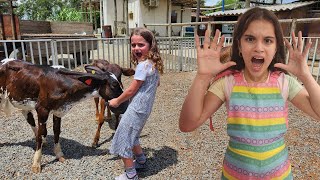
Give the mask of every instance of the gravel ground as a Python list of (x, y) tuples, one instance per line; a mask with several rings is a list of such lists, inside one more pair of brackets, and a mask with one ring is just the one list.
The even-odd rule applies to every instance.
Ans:
[[(35, 146), (35, 141), (30, 127), (17, 109), (10, 117), (6, 117), (4, 113), (0, 112), (0, 136), (0, 179), (111, 179), (123, 172), (121, 159), (107, 153), (114, 133), (113, 123), (105, 123), (101, 132), (100, 146), (96, 149), (90, 148), (94, 135), (97, 126), (94, 119), (94, 105), (93, 98), (80, 103), (69, 112), (62, 120), (62, 131), (60, 140), (66, 159), (65, 163), (57, 162), (53, 153), (52, 116), (48, 121), (48, 144), (43, 148), (42, 165), (42, 172), (38, 174), (32, 174), (31, 169)], [(178, 128), (178, 122), (179, 112), (185, 96), (195, 74), (194, 72), (183, 72), (181, 73), (166, 73), (161, 78), (161, 84), (158, 90), (156, 99), (152, 113), (141, 135), (142, 144), (149, 160), (149, 169), (139, 174), (141, 179), (219, 179), (222, 162), (228, 138), (226, 134), (225, 108), (221, 108), (216, 114), (216, 118), (214, 124), (215, 128), (214, 132), (209, 130), (209, 121), (192, 133), (181, 133)], [(306, 116), (290, 105), (289, 119), (290, 127), (286, 137), (289, 149), (294, 177), (298, 179), (319, 179), (320, 155), (319, 141), (320, 137), (320, 123)], [(126, 87), (130, 82), (130, 78), (124, 77), (123, 80)]]

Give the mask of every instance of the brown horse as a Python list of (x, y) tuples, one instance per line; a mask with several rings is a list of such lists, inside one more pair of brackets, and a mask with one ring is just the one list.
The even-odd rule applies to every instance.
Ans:
[[(98, 68), (104, 72), (109, 72), (115, 75), (116, 78), (120, 84), (123, 89), (123, 85), (121, 81), (121, 77), (122, 75), (126, 76), (130, 76), (134, 75), (135, 71), (134, 69), (130, 68), (123, 68), (116, 64), (110, 64), (108, 61), (104, 60), (94, 60), (92, 64), (92, 66), (94, 66)], [(110, 108), (106, 102), (102, 97), (101, 99), (98, 97), (94, 97), (95, 104), (96, 108), (96, 120), (98, 123), (98, 127), (92, 145), (92, 147), (97, 147), (100, 137), (100, 133), (102, 125), (104, 124), (105, 110), (107, 107), (107, 115), (106, 120), (109, 121), (112, 119), (111, 114)], [(120, 119), (120, 115), (119, 113), (115, 113), (115, 120), (116, 118), (115, 129), (116, 129), (119, 123)], [(86, 66), (85, 68), (88, 72), (92, 72), (92, 70), (87, 70)], [(99, 103), (100, 105), (100, 112), (99, 109)]]

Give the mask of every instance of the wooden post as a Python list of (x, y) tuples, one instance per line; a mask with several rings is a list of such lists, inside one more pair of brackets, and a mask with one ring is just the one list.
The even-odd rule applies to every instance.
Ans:
[(117, 37), (117, 29), (118, 31), (117, 22), (118, 21), (117, 14), (117, 0), (114, 0), (114, 9), (115, 13), (114, 28), (114, 37)]
[(89, 3), (90, 17), (90, 23), (92, 23), (92, 1), (90, 0)]
[(100, 0), (100, 6), (99, 4), (100, 14), (100, 30), (102, 33), (102, 26), (104, 25), (103, 22), (103, 2), (104, 1)]
[(169, 32), (168, 33), (170, 38), (172, 35), (172, 24), (171, 19), (172, 13), (171, 15), (172, 11), (172, 3), (171, 5), (172, 1), (170, 0), (169, 3), (170, 1), (169, 8), (169, 16), (168, 14), (169, 18), (169, 31), (168, 29)]
[[(200, 8), (200, 0), (197, 0), (197, 4), (196, 15), (196, 22), (199, 22)], [(196, 29), (195, 27), (196, 31), (197, 32), (199, 25), (196, 25)]]
[(13, 12), (13, 8), (12, 1), (10, 0), (9, 3), (9, 12), (11, 19), (12, 35), (12, 39), (15, 40), (17, 39), (16, 26), (15, 16)]
[(167, 21), (168, 25), (166, 29), (166, 35), (167, 37), (171, 37), (171, 27), (172, 29), (171, 20), (171, 15), (172, 7), (171, 0), (167, 0), (167, 11), (168, 9), (167, 14)]
[(246, 0), (245, 3), (245, 8), (250, 8), (250, 0)]
[(126, 4), (125, 2), (126, 6), (126, 35), (129, 36), (130, 35), (129, 28), (129, 14), (128, 1), (130, 0), (125, 0)]
[(289, 37), (293, 31), (294, 32), (295, 32), (297, 19), (292, 19), (291, 27), (290, 28), (290, 32)]
[[(181, 15), (180, 19), (181, 17), (180, 23), (184, 22), (183, 21), (183, 15), (184, 7), (182, 4), (181, 9)], [(182, 34), (183, 28), (181, 25), (180, 31), (180, 35), (182, 38)]]
[(98, 30), (97, 29), (97, 24), (96, 17), (97, 19), (96, 12), (96, 3), (94, 3), (93, 11), (93, 15), (94, 19), (93, 17), (94, 21), (93, 19), (94, 27), (94, 31)]

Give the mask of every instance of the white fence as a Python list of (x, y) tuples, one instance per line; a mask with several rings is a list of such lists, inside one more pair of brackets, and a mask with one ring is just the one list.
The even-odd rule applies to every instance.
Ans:
[[(69, 69), (73, 69), (80, 65), (91, 63), (93, 59), (103, 59), (107, 60), (111, 63), (116, 63), (123, 67), (131, 67), (130, 58), (130, 46), (128, 38), (94, 38), (92, 39), (47, 39), (25, 40), (1, 40), (0, 42), (2, 45), (0, 50), (1, 54), (1, 58), (11, 58), (22, 59), (37, 64), (62, 65)], [(195, 44), (193, 37), (157, 37), (161, 55), (164, 61), (165, 69), (164, 67), (165, 72), (193, 71), (197, 69)], [(311, 40), (313, 45), (309, 52), (308, 58), (307, 58), (311, 73), (314, 75), (315, 79), (319, 82), (320, 69), (319, 62), (320, 57), (319, 42), (320, 37), (303, 37), (304, 42)], [(225, 41), (225, 45), (232, 43), (232, 38), (228, 37)]]

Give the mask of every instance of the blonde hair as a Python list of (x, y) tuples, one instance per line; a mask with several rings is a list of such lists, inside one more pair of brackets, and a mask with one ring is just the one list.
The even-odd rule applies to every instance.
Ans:
[[(163, 71), (164, 67), (162, 57), (161, 59), (159, 48), (158, 48), (156, 39), (154, 35), (151, 31), (146, 28), (141, 28), (141, 27), (139, 28), (135, 28), (131, 34), (130, 37), (130, 45), (131, 43), (131, 37), (134, 35), (142, 36), (149, 44), (150, 46), (149, 52), (147, 56), (148, 59), (154, 62), (155, 65), (153, 66), (161, 73), (159, 74), (163, 74)], [(138, 61), (136, 57), (131, 53), (131, 63), (132, 63), (136, 66), (138, 63)]]

